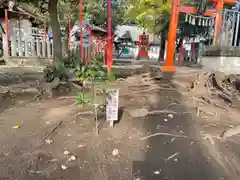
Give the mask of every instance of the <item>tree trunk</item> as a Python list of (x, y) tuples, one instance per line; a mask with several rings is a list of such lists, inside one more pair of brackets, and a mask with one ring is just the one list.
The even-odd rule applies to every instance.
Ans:
[(60, 26), (58, 18), (58, 14), (57, 10), (58, 0), (49, 0), (48, 7), (48, 11), (50, 18), (50, 24), (52, 29), (53, 41), (53, 59), (55, 62), (63, 60), (62, 59), (62, 48), (61, 35)]
[(166, 40), (163, 35), (161, 37), (160, 44), (159, 59), (159, 61), (164, 61), (165, 49), (166, 44)]

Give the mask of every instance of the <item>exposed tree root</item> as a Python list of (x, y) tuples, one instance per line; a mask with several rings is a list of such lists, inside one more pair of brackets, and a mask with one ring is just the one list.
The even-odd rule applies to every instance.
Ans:
[(144, 140), (148, 139), (152, 137), (159, 136), (168, 136), (175, 137), (184, 138), (188, 138), (188, 136), (181, 135), (177, 135), (169, 133), (154, 133), (156, 134), (152, 134), (148, 136), (142, 138), (139, 140)]
[(198, 97), (198, 99), (201, 99), (203, 103), (214, 104), (211, 97), (217, 97), (221, 98), (225, 102), (231, 105), (234, 105), (238, 96), (239, 96), (240, 83), (240, 79), (239, 75), (228, 75), (228, 76), (221, 72), (217, 72), (213, 73), (202, 73), (198, 74), (196, 80), (193, 81), (191, 87), (190, 91), (191, 95), (194, 95)]
[(50, 136), (55, 130), (61, 126), (62, 122), (62, 120), (59, 120), (57, 124), (53, 126), (53, 128), (45, 135), (41, 138), (40, 142), (41, 142)]
[(220, 137), (224, 140), (235, 135), (240, 133), (240, 125), (236, 125), (238, 126), (235, 126), (224, 131), (223, 132), (220, 136)]

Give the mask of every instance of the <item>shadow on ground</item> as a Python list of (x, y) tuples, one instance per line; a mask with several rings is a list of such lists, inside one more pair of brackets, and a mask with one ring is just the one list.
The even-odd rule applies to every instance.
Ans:
[[(182, 98), (180, 92), (175, 91), (161, 90), (159, 93), (158, 107), (151, 107), (153, 110), (158, 109), (168, 109), (177, 112), (177, 114), (173, 114), (173, 118), (168, 117), (168, 114), (164, 114), (155, 116), (151, 116), (146, 120), (144, 122), (144, 126), (149, 134), (160, 133), (168, 133), (186, 136), (187, 138), (183, 137), (165, 136), (160, 135), (149, 138), (145, 140), (149, 147), (147, 153), (146, 151), (144, 161), (134, 161), (132, 169), (133, 177), (132, 179), (145, 180), (152, 180), (169, 179), (174, 180), (196, 180), (200, 179), (209, 180), (226, 178), (226, 176), (222, 170), (213, 162), (211, 162), (204, 151), (201, 146), (197, 141), (197, 134), (194, 126), (195, 122), (194, 115), (187, 113), (187, 109), (181, 104)], [(174, 73), (163, 73), (163, 78), (159, 81), (161, 85), (165, 84), (174, 86), (175, 85), (171, 82), (173, 78)], [(179, 104), (174, 102), (170, 99), (178, 100)]]

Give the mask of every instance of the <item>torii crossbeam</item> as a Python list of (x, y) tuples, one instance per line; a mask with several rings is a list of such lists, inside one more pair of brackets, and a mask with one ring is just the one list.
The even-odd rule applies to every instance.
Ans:
[[(182, 12), (189, 14), (196, 14), (198, 9), (190, 6), (181, 5), (179, 0), (172, 0), (171, 16), (170, 21), (168, 37), (167, 50), (165, 65), (161, 67), (160, 68), (161, 71), (174, 71), (177, 69), (173, 66), (174, 64), (174, 60), (175, 46), (176, 36), (178, 25), (179, 13)], [(215, 30), (213, 42), (213, 45), (215, 45), (217, 41), (221, 26), (222, 22), (222, 16), (220, 12), (223, 10), (223, 5), (226, 4), (230, 5), (234, 5), (236, 4), (238, 0), (208, 0), (215, 3), (217, 8), (213, 9), (207, 9), (204, 13), (203, 15), (208, 16), (213, 16), (216, 18), (215, 25)]]

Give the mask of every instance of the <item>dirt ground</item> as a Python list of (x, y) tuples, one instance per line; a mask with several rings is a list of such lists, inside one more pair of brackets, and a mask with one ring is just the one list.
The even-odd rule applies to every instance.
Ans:
[(161, 77), (151, 79), (147, 74), (130, 77), (123, 81), (118, 81), (116, 85), (120, 90), (120, 105), (119, 122), (111, 129), (106, 121), (97, 136), (95, 132), (95, 124), (91, 110), (74, 104), (74, 98), (56, 98), (37, 101), (33, 99), (34, 95), (34, 85), (42, 73), (27, 69), (23, 75), (23, 69), (9, 69), (2, 73), (0, 83), (15, 92), (23, 92), (11, 98), (5, 97), (1, 99), (0, 133), (0, 180), (125, 180), (144, 180), (167, 179), (182, 180), (191, 179), (198, 180), (202, 179), (217, 180), (221, 179), (234, 180), (240, 179), (240, 169), (239, 152), (240, 137), (236, 135), (224, 140), (220, 140), (219, 136), (225, 129), (239, 124), (239, 112), (233, 108), (229, 110), (224, 108), (224, 104), (217, 106), (210, 104), (196, 104), (196, 96), (188, 91), (191, 82), (201, 70), (181, 67), (175, 74), (161, 74)]

